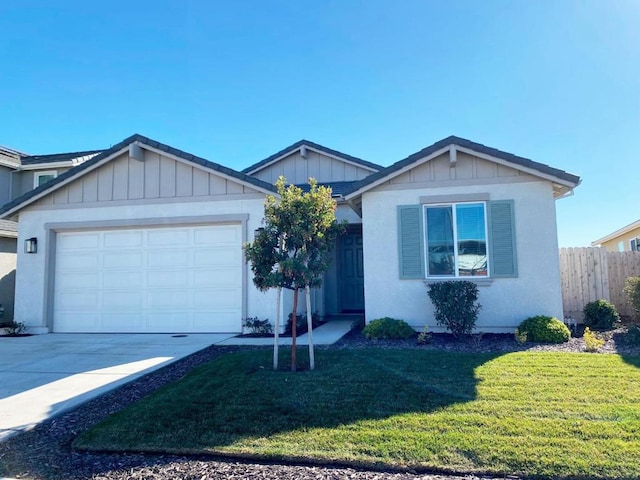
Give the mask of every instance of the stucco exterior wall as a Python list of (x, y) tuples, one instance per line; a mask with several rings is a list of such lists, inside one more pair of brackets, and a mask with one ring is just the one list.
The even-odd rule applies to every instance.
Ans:
[(490, 200), (514, 200), (518, 269), (518, 278), (496, 278), (485, 284), (479, 285), (479, 302), (483, 306), (477, 324), (477, 331), (490, 332), (512, 332), (522, 320), (531, 315), (544, 314), (563, 318), (555, 208), (551, 183), (543, 181), (534, 182), (468, 186), (451, 186), (440, 188), (421, 189), (375, 190), (364, 194), (362, 199), (365, 285), (365, 302), (366, 322), (385, 316), (403, 319), (416, 329), (422, 329), (426, 323), (430, 330), (438, 331), (424, 280), (403, 280), (399, 279), (397, 220), (397, 205), (418, 204), (421, 196), (489, 193)]
[[(41, 207), (28, 208), (20, 213), (18, 245), (22, 244), (26, 238), (34, 237), (38, 238), (38, 254), (18, 253), (18, 270), (16, 280), (16, 292), (15, 319), (29, 325), (36, 334), (48, 331), (45, 314), (51, 306), (45, 305), (47, 286), (46, 279), (50, 261), (54, 253), (48, 242), (46, 224), (76, 222), (80, 223), (114, 221), (125, 219), (133, 226), (141, 220), (152, 218), (170, 219), (177, 217), (187, 217), (248, 214), (245, 241), (252, 240), (256, 229), (261, 226), (264, 209), (264, 198), (248, 198), (242, 199), (235, 197), (231, 200), (209, 201), (186, 201), (182, 203), (165, 203), (111, 206), (96, 208), (48, 208)], [(273, 319), (273, 312), (275, 304), (275, 290), (264, 293), (260, 292), (253, 286), (249, 265), (243, 264), (246, 271), (246, 316)]]
[(640, 238), (640, 225), (638, 227), (629, 231), (601, 244), (602, 247), (605, 247), (608, 252), (615, 252), (619, 251), (619, 243), (622, 242), (623, 244), (623, 251), (630, 251), (630, 241), (636, 238)]
[(0, 325), (4, 321), (13, 319), (14, 313), (14, 295), (15, 289), (16, 257), (16, 250), (17, 246), (15, 238), (6, 238), (0, 237), (0, 303), (4, 308), (4, 316), (0, 318)]

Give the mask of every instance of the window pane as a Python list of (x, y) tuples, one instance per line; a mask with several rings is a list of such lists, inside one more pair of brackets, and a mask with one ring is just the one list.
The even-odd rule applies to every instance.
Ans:
[(453, 229), (452, 206), (442, 206), (440, 207), (430, 207), (426, 209), (427, 241), (428, 267), (428, 276), (455, 276), (454, 244)]
[(53, 175), (48, 174), (46, 175), (39, 175), (37, 179), (38, 186), (42, 185), (47, 182), (55, 178), (55, 176)]
[(456, 222), (458, 245), (458, 276), (487, 276), (486, 232), (485, 227), (485, 217), (484, 204), (464, 204), (456, 206)]

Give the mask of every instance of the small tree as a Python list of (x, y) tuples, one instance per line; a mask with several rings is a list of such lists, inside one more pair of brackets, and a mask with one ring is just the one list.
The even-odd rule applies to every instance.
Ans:
[[(286, 186), (284, 177), (280, 177), (276, 183), (279, 199), (273, 196), (268, 196), (265, 203), (265, 227), (259, 231), (253, 242), (245, 245), (246, 260), (250, 263), (256, 287), (263, 291), (272, 288), (278, 288), (278, 311), (281, 288), (293, 290), (292, 318), (296, 319), (299, 289), (305, 289), (306, 293), (310, 360), (310, 368), (314, 369), (314, 359), (312, 335), (312, 321), (310, 301), (310, 288), (321, 286), (323, 275), (330, 263), (329, 253), (332, 249), (338, 235), (344, 230), (344, 226), (338, 224), (335, 217), (336, 203), (332, 198), (330, 188), (318, 186), (314, 179), (309, 179), (310, 190), (306, 192), (294, 185)], [(296, 322), (292, 321), (292, 351), (291, 370), (296, 371)], [(277, 368), (278, 327), (276, 319), (276, 335), (274, 343), (274, 368)]]
[(626, 296), (629, 302), (632, 306), (634, 310), (636, 317), (640, 318), (640, 277), (636, 276), (631, 276), (633, 277), (628, 277), (625, 281), (623, 292)]

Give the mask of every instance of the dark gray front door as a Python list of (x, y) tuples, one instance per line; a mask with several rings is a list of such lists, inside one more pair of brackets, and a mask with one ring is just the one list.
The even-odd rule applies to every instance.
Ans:
[(342, 313), (359, 312), (364, 312), (364, 283), (363, 260), (363, 246), (362, 235), (359, 231), (358, 233), (349, 233), (340, 237), (339, 248), (339, 289), (340, 309)]

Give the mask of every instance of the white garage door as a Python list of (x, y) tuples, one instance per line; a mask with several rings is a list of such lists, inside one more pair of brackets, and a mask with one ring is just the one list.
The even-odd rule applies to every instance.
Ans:
[(61, 233), (57, 235), (54, 294), (54, 332), (137, 332), (158, 333), (181, 332), (240, 332), (242, 317), (242, 274), (241, 229), (239, 225), (159, 228), (119, 229)]

